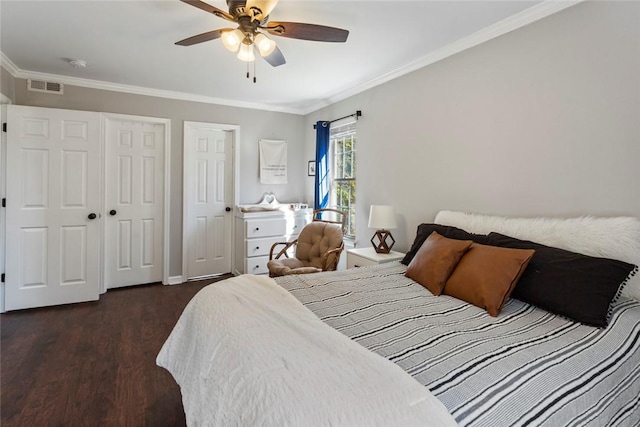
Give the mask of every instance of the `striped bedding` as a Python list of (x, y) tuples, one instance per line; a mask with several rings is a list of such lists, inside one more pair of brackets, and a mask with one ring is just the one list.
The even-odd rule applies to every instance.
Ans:
[(275, 280), (325, 322), (367, 348), (396, 363), (432, 392), (448, 409), (460, 426), (640, 426), (640, 302), (623, 297), (612, 306), (610, 325), (605, 329), (590, 327), (568, 320), (514, 299), (510, 299), (497, 318), (492, 318), (483, 310), (448, 296), (433, 297), (426, 289), (404, 276), (406, 266), (396, 262), (344, 271), (279, 277)]

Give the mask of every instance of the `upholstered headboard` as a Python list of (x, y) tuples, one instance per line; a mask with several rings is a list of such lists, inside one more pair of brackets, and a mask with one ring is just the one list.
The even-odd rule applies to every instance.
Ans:
[[(520, 239), (533, 241), (538, 243), (592, 256), (615, 259), (640, 266), (640, 220), (632, 217), (617, 217), (607, 218), (583, 217), (562, 219), (556, 218), (512, 218), (443, 210), (438, 213), (434, 222), (440, 224), (454, 226), (473, 233), (484, 234), (496, 232)], [(640, 273), (630, 279), (622, 294), (640, 301)]]

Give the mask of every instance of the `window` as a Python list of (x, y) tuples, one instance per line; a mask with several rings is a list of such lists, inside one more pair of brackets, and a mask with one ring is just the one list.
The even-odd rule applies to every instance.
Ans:
[(350, 121), (346, 123), (332, 124), (330, 131), (330, 168), (331, 176), (330, 207), (343, 211), (347, 214), (345, 232), (345, 237), (355, 238), (356, 225), (355, 223), (356, 189), (356, 121)]

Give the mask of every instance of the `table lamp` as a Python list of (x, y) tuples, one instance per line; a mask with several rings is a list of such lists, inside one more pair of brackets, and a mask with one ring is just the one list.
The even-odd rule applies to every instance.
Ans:
[[(371, 239), (372, 244), (377, 253), (388, 254), (393, 246), (395, 241), (389, 230), (397, 227), (396, 217), (394, 209), (392, 206), (380, 205), (371, 205), (368, 225), (369, 227), (378, 229)], [(391, 239), (389, 244), (386, 239)]]

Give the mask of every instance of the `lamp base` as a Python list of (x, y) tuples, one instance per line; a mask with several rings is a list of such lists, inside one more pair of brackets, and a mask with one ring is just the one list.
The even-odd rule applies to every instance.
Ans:
[[(395, 243), (395, 240), (391, 234), (390, 231), (382, 229), (383, 230), (377, 230), (373, 237), (371, 238), (371, 242), (374, 248), (377, 253), (388, 254)], [(390, 243), (391, 244), (387, 243), (387, 239), (390, 239)]]

